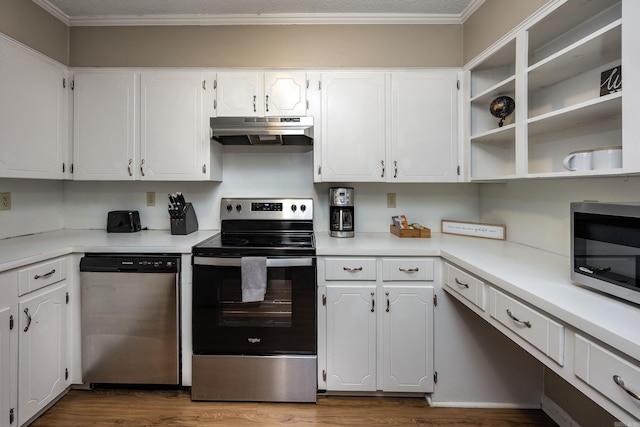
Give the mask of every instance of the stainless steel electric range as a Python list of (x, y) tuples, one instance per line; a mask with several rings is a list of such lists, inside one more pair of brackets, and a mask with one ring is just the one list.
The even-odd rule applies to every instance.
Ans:
[(221, 233), (193, 247), (193, 374), (191, 395), (193, 400), (315, 402), (317, 388), (316, 265), (312, 199), (221, 199)]

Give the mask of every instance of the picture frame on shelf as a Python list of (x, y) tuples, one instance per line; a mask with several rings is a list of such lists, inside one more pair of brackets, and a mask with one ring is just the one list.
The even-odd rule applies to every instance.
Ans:
[(621, 65), (607, 70), (601, 73), (600, 84), (600, 96), (605, 96), (622, 90), (622, 74)]

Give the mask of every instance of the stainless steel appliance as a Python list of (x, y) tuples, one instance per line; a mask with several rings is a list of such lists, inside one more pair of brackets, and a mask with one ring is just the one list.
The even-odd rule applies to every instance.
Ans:
[(84, 383), (180, 385), (179, 342), (179, 285), (180, 257), (175, 255), (87, 254), (80, 261), (81, 291), (81, 312), (82, 370)]
[(571, 229), (572, 233), (571, 246), (571, 279), (593, 289), (640, 305), (640, 203), (610, 203), (582, 202), (580, 203), (571, 203)]
[(210, 125), (214, 139), (224, 145), (313, 145), (313, 117), (216, 117), (210, 119)]
[[(316, 269), (315, 242), (313, 232), (313, 201), (309, 199), (222, 199), (221, 204), (221, 233), (193, 247), (193, 358), (192, 400), (271, 401), (315, 402), (317, 389)], [(254, 301), (243, 298), (248, 279), (256, 275), (261, 277), (256, 282), (262, 286), (263, 296)], [(247, 262), (262, 262), (256, 271), (247, 269)]]
[(329, 188), (330, 220), (330, 236), (335, 237), (354, 237), (354, 189), (346, 187)]

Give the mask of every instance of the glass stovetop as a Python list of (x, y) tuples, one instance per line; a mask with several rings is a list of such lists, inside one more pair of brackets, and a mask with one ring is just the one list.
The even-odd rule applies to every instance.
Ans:
[(258, 256), (315, 255), (315, 240), (312, 232), (294, 232), (290, 233), (221, 233), (197, 245), (193, 249), (194, 255), (207, 256), (240, 256), (253, 255)]

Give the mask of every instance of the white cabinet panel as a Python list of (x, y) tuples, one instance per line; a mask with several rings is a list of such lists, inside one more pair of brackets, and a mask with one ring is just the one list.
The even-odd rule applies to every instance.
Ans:
[(331, 390), (376, 391), (376, 329), (375, 286), (352, 286), (350, 287), (327, 287), (327, 388)]
[(201, 180), (204, 170), (202, 157), (203, 145), (209, 143), (208, 134), (208, 122), (203, 127), (203, 93), (206, 87), (201, 73), (197, 72), (159, 72), (155, 73), (142, 73), (141, 80), (140, 147), (140, 172), (142, 180)]
[(68, 136), (66, 72), (63, 67), (55, 66), (35, 53), (14, 44), (0, 37), (0, 94), (0, 137), (3, 142), (0, 146), (0, 177), (58, 179), (63, 179), (63, 164)]
[(218, 72), (217, 77), (216, 100), (216, 108), (218, 116), (227, 116), (250, 117), (258, 115), (258, 108), (262, 105), (261, 94), (260, 75), (255, 72)]
[(446, 263), (445, 266), (445, 284), (447, 287), (463, 297), (484, 311), (485, 309), (485, 284), (473, 276), (461, 270), (450, 264)]
[(65, 279), (67, 274), (66, 270), (67, 262), (65, 258), (58, 258), (53, 260), (42, 262), (23, 269), (19, 270), (18, 275), (18, 295), (23, 295), (50, 285)]
[(391, 392), (433, 392), (433, 299), (434, 291), (432, 287), (425, 287), (405, 288), (389, 286), (382, 286), (383, 293), (379, 311), (383, 318), (383, 329), (382, 333), (383, 347), (383, 390)]
[(416, 72), (397, 72), (391, 74), (391, 138), (388, 144), (387, 155), (389, 172), (387, 181), (394, 182), (456, 182), (458, 178), (457, 169), (458, 164), (457, 143), (457, 74), (453, 71), (430, 71)]
[(66, 282), (59, 285), (53, 285), (51, 289), (20, 301), (19, 306), (20, 315), (19, 326), (20, 330), (19, 345), (18, 401), (19, 415), (19, 424), (23, 424), (66, 389), (65, 371), (67, 354), (66, 339)]
[(324, 278), (327, 280), (368, 280), (375, 281), (377, 276), (376, 267), (376, 258), (355, 258), (349, 257), (347, 258), (326, 258), (325, 263), (325, 267)]
[(584, 381), (600, 393), (636, 417), (640, 419), (640, 366), (631, 363), (583, 337), (576, 334), (575, 349), (575, 375)]
[(265, 116), (305, 116), (307, 112), (306, 91), (306, 72), (264, 72), (265, 101)]
[(132, 180), (136, 178), (139, 165), (137, 150), (138, 142), (138, 122), (136, 112), (138, 101), (136, 74), (132, 72), (94, 73), (74, 73), (74, 107), (73, 140), (74, 151), (73, 180)]
[(345, 72), (341, 73), (322, 73), (322, 181), (371, 182), (384, 182), (390, 166), (385, 164), (386, 136), (386, 74), (378, 72)]
[(382, 258), (383, 281), (434, 281), (434, 260), (425, 258)]
[(533, 309), (498, 291), (494, 288), (490, 288), (489, 292), (490, 298), (490, 316), (497, 320), (560, 365), (564, 366), (564, 337), (565, 331), (564, 326)]

